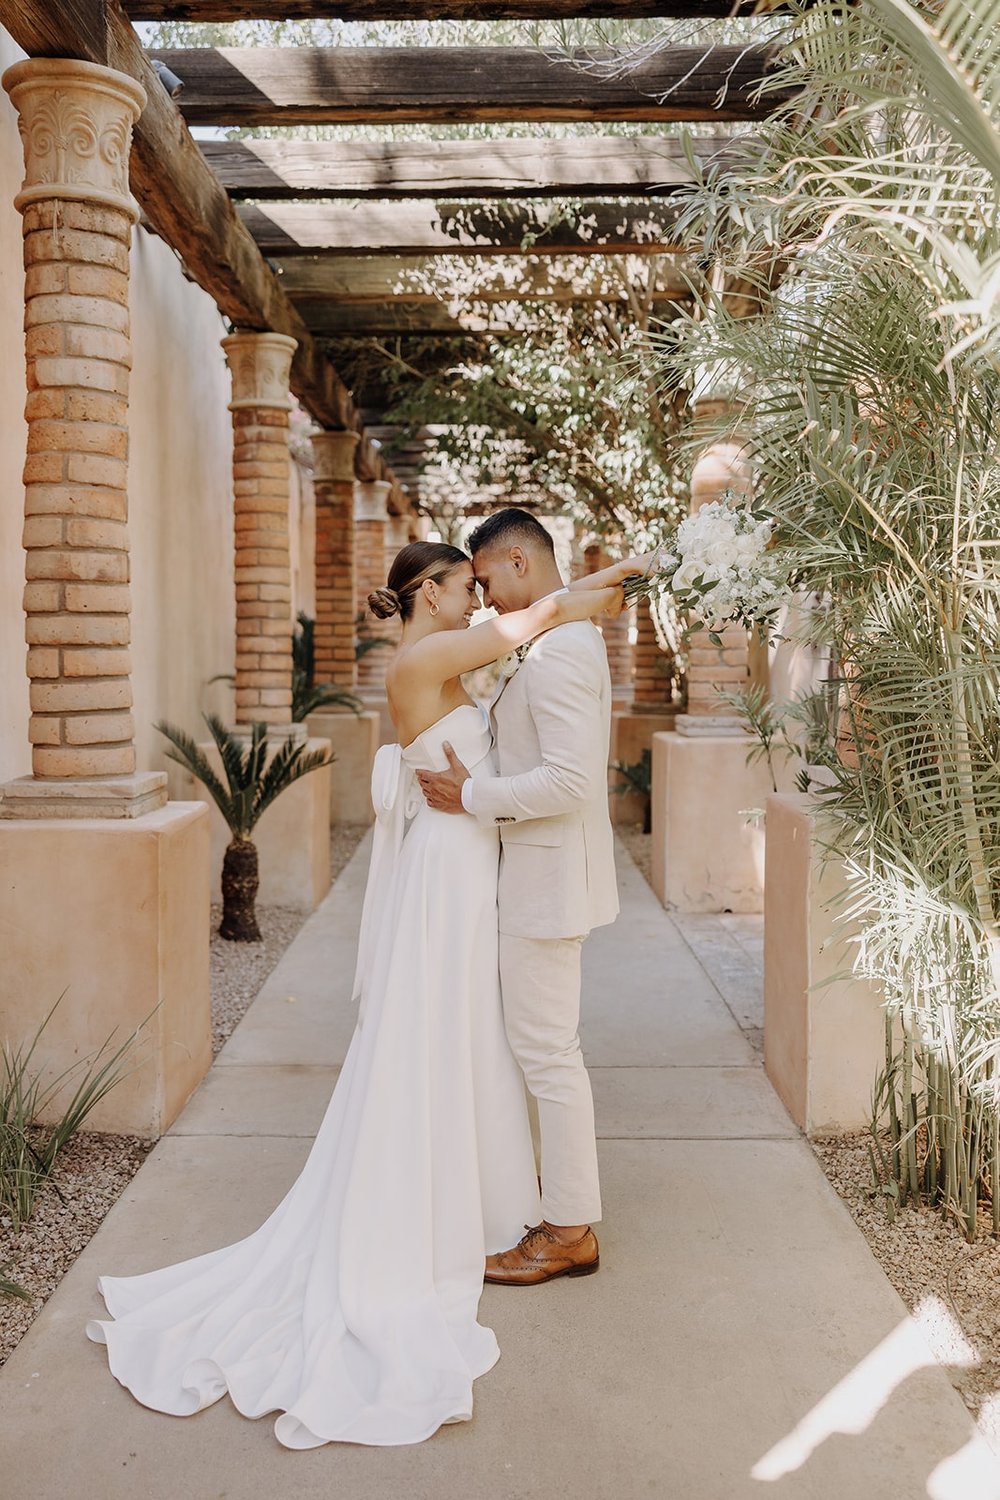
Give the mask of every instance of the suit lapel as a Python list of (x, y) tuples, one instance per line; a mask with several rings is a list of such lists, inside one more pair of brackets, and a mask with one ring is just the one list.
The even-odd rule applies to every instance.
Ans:
[(489, 712), (494, 731), (494, 739), (496, 735), (496, 710), (500, 701), (523, 667), (523, 663), (509, 676), (501, 677), (489, 706)]

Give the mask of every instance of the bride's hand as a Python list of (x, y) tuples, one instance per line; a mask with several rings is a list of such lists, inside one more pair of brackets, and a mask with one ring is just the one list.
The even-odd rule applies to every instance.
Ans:
[(602, 615), (612, 619), (619, 618), (625, 607), (624, 588), (620, 585), (613, 589), (614, 596), (612, 599), (602, 611)]

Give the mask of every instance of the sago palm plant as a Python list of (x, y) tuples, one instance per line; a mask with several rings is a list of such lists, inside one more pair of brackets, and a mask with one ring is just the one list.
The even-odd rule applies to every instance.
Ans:
[(304, 612), (297, 615), (298, 627), (293, 636), (292, 648), (293, 660), (292, 683), (292, 717), (295, 722), (302, 722), (312, 713), (322, 708), (334, 706), (345, 708), (358, 715), (362, 709), (362, 702), (354, 693), (333, 683), (317, 683), (315, 679), (315, 620)]
[(218, 776), (204, 750), (185, 731), (161, 721), (155, 726), (173, 746), (165, 753), (203, 784), (224, 818), (232, 836), (225, 853), (222, 874), (223, 913), (219, 935), (234, 941), (261, 941), (255, 906), (259, 883), (258, 850), (251, 836), (262, 815), (281, 793), (306, 774), (333, 763), (334, 755), (310, 749), (303, 743), (285, 739), (269, 760), (268, 726), (259, 722), (252, 725), (249, 739), (228, 728), (216, 716), (204, 716), (220, 756), (225, 782)]
[(722, 270), (716, 286), (740, 285), (739, 318), (724, 292), (700, 292), (695, 309), (658, 342), (667, 384), (724, 387), (734, 400), (728, 430), (742, 433), (756, 464), (758, 494), (792, 551), (802, 584), (824, 600), (811, 629), (842, 665), (842, 698), (855, 749), (823, 796), (833, 839), (850, 875), (850, 910), (862, 933), (856, 966), (880, 985), (887, 1004), (888, 1057), (878, 1102), (893, 1136), (885, 1162), (900, 1196), (936, 1202), (975, 1235), (979, 1194), (991, 1194), (994, 1230), (1000, 1233), (1000, 376), (997, 286), (1000, 255), (1000, 34), (996, 0), (955, 0), (922, 9), (891, 0), (856, 6), (821, 2), (797, 13), (775, 86), (796, 88), (797, 100), (763, 125), (740, 165), (710, 175), (691, 195), (682, 214), (689, 233), (707, 244)]

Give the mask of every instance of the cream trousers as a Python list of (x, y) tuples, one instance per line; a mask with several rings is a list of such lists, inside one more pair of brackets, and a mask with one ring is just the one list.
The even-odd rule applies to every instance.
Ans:
[(594, 1223), (602, 1218), (592, 1093), (579, 1042), (582, 937), (563, 939), (524, 938), (500, 933), (500, 973), (506, 1031), (514, 1056), (522, 1069), (528, 1090), (537, 1104), (541, 1152), (542, 1215), (549, 1223), (568, 1226)]

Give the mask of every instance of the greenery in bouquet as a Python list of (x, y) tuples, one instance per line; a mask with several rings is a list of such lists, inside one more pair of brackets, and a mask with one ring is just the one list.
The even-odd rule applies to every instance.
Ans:
[(789, 598), (789, 553), (772, 547), (774, 521), (727, 491), (718, 501), (707, 503), (679, 524), (672, 540), (673, 552), (660, 552), (649, 574), (626, 585), (626, 598), (630, 604), (643, 597), (670, 594), (676, 609), (688, 619), (688, 634), (706, 628), (715, 639), (717, 627), (730, 622), (761, 629), (774, 620)]

